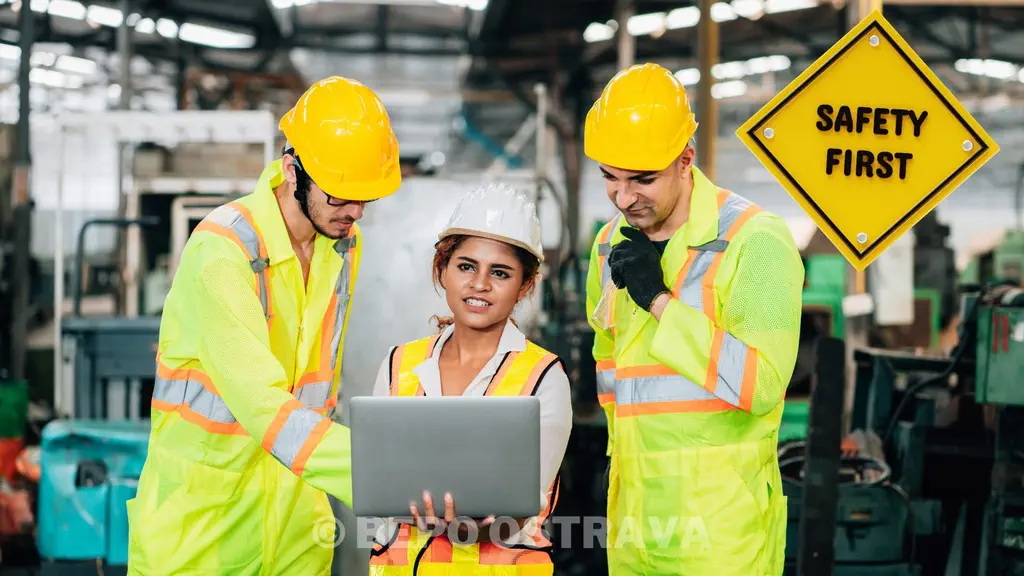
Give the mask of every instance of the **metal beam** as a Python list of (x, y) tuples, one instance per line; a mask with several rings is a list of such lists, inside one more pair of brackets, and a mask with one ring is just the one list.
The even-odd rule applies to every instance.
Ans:
[(377, 8), (376, 31), (376, 49), (381, 52), (386, 52), (388, 45), (389, 29), (388, 31), (389, 13), (389, 6), (380, 4)]
[(331, 37), (317, 37), (304, 33), (300, 36), (284, 41), (282, 48), (302, 48), (313, 49), (338, 54), (385, 54), (408, 55), (431, 57), (451, 57), (465, 55), (468, 49), (466, 45), (425, 47), (414, 48), (395, 45), (391, 42), (386, 50), (380, 50), (377, 45), (341, 45), (333, 43)]
[[(924, 40), (949, 52), (952, 60), (982, 57), (978, 55), (976, 50), (971, 50), (967, 47), (957, 46), (944, 39), (932, 30), (931, 26), (921, 21), (912, 15), (907, 14), (904, 9), (890, 6), (886, 11), (888, 17), (892, 20), (897, 20), (903, 24), (911, 31), (912, 35)], [(984, 58), (1014, 62), (1024, 59), (1024, 54), (1013, 55), (1005, 53), (995, 53), (989, 52)]]
[(697, 135), (698, 140), (699, 166), (713, 182), (716, 177), (716, 142), (718, 134), (718, 102), (713, 96), (712, 90), (715, 83), (712, 68), (718, 63), (720, 54), (719, 25), (711, 16), (712, 6), (716, 0), (699, 0), (700, 20), (698, 24), (699, 62), (700, 79), (698, 87), (698, 111), (700, 128)]
[(18, 75), (19, 93), (19, 111), (12, 196), (13, 238), (13, 272), (6, 280), (13, 289), (10, 331), (6, 334), (10, 352), (7, 379), (24, 380), (27, 350), (25, 342), (27, 335), (29, 318), (33, 312), (29, 309), (30, 276), (29, 272), (32, 207), (30, 187), (31, 162), (30, 134), (31, 86), (30, 77), (32, 48), (36, 40), (37, 13), (23, 9), (20, 15), (19, 37), (21, 50)]

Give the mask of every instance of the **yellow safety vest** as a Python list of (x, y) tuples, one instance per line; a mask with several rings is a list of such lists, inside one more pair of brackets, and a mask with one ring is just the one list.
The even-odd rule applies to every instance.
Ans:
[[(557, 476), (549, 490), (549, 504), (539, 515), (529, 520), (522, 528), (531, 536), (532, 544), (506, 547), (492, 541), (469, 545), (454, 544), (444, 535), (433, 537), (403, 522), (391, 536), (391, 541), (383, 544), (375, 542), (370, 561), (369, 576), (433, 576), (457, 574), (471, 574), (475, 576), (550, 576), (554, 573), (550, 555), (552, 546), (540, 528), (557, 503), (559, 481)], [(559, 357), (528, 341), (526, 350), (509, 352), (489, 384), (484, 395), (497, 396), (533, 395), (547, 370), (560, 361)], [(390, 379), (391, 396), (424, 396), (424, 391), (413, 369), (433, 355), (439, 334), (396, 347), (392, 352)]]
[[(659, 321), (633, 303), (625, 289), (614, 290), (609, 326), (594, 318), (599, 298), (612, 283), (606, 257), (621, 239), (622, 216), (605, 225), (594, 242), (588, 278), (588, 315), (596, 332), (594, 349), (599, 400), (607, 415), (609, 432), (608, 558), (610, 574), (747, 576), (782, 575), (787, 511), (776, 454), (784, 391), (792, 372), (798, 343), (802, 265), (785, 223), (742, 197), (714, 186), (696, 167), (690, 219), (668, 242), (661, 261), (664, 277), (673, 297)], [(785, 302), (779, 324), (752, 305), (739, 322), (725, 313), (730, 299), (745, 287), (736, 285), (737, 269), (742, 270), (755, 232), (769, 233), (776, 251), (765, 258), (777, 264), (775, 271), (756, 269), (759, 294), (744, 296)], [(746, 329), (775, 342), (765, 357), (732, 333)]]
[(267, 166), (253, 194), (214, 209), (198, 226), (187, 243), (163, 311), (152, 406), (152, 426), (148, 457), (139, 481), (137, 497), (128, 502), (130, 529), (129, 572), (133, 574), (231, 574), (235, 575), (330, 574), (336, 526), (325, 490), (351, 505), (350, 432), (326, 416), (335, 403), (340, 382), (340, 357), (360, 255), (359, 228), (354, 225), (349, 236), (336, 242), (325, 237), (316, 238), (307, 289), (273, 191), (284, 179), (280, 161)]

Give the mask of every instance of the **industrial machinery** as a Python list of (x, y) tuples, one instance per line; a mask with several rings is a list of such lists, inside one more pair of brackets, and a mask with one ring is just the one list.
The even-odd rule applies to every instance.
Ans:
[[(925, 356), (909, 352), (869, 348), (855, 350), (856, 375), (851, 424), (855, 437), (847, 438), (845, 455), (836, 447), (829, 469), (837, 472), (838, 488), (809, 512), (801, 492), (810, 475), (799, 444), (780, 446), (785, 491), (790, 498), (790, 531), (787, 545), (788, 573), (796, 574), (796, 560), (810, 540), (807, 533), (834, 533), (829, 553), (836, 575), (894, 574), (989, 576), (1023, 573), (1024, 558), (1024, 436), (1024, 289), (1012, 282), (985, 287), (969, 287), (962, 291), (960, 341), (948, 357)], [(822, 509), (835, 516), (825, 523), (818, 514)], [(819, 407), (812, 404), (811, 419)]]

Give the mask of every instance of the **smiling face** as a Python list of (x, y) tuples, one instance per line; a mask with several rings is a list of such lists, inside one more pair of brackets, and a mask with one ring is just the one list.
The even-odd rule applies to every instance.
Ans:
[(478, 330), (485, 330), (506, 322), (519, 301), (529, 295), (532, 288), (537, 267), (532, 256), (520, 249), (499, 241), (476, 237), (453, 237), (441, 242), (438, 247), (438, 256), (435, 260), (435, 278), (444, 289), (447, 303), (453, 313), (456, 325)]

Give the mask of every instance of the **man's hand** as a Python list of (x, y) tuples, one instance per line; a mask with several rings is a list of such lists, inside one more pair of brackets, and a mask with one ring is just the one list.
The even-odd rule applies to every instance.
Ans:
[(621, 227), (621, 232), (626, 239), (615, 245), (608, 257), (612, 280), (617, 288), (626, 288), (628, 293), (635, 303), (646, 311), (650, 311), (653, 303), (658, 296), (669, 291), (664, 284), (660, 253), (648, 237), (640, 230), (629, 227)]

